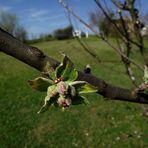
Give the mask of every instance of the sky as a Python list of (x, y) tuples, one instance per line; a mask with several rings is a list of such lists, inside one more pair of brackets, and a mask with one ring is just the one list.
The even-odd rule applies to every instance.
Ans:
[[(61, 5), (58, 1), (59, 0), (0, 0), (0, 12), (3, 11), (8, 11), (13, 14), (17, 16), (19, 23), (20, 24), (25, 27), (28, 33), (30, 38), (38, 37), (41, 33), (49, 34), (53, 32), (55, 29), (65, 27), (69, 25), (70, 24), (68, 19), (66, 10)], [(78, 15), (84, 20), (89, 23), (90, 22), (89, 17), (89, 13), (94, 10), (98, 8), (93, 0), (66, 0), (72, 8), (76, 13)], [(148, 0), (137, 0), (142, 2), (139, 3), (139, 7), (142, 7), (142, 13), (145, 13), (148, 9)], [(80, 29), (84, 31), (86, 30), (86, 27), (81, 24), (80, 22), (73, 18), (72, 17), (74, 27), (77, 29)], [(109, 7), (112, 7), (108, 0), (105, 1), (108, 3)]]

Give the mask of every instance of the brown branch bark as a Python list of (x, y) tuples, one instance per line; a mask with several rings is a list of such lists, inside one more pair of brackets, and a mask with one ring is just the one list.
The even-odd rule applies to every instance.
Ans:
[(57, 61), (53, 59), (52, 58), (47, 56), (40, 50), (34, 47), (26, 45), (21, 42), (15, 38), (11, 35), (0, 28), (0, 51), (1, 51), (13, 57), (14, 57), (19, 60), (22, 61), (27, 64), (41, 71), (43, 70), (43, 68), (47, 62), (48, 60), (54, 67), (57, 66)]
[[(26, 45), (19, 41), (15, 38), (6, 32), (4, 30), (0, 29), (0, 51), (5, 53), (37, 69), (41, 71), (43, 71), (46, 64), (48, 62), (55, 68), (59, 63), (58, 61), (44, 54), (42, 51), (37, 48)], [(78, 80), (82, 80), (86, 81), (91, 84), (97, 87), (98, 89), (98, 93), (103, 96), (111, 100), (118, 100), (127, 101), (131, 102), (148, 104), (148, 96), (142, 97), (137, 97), (132, 95), (131, 90), (114, 86), (113, 86), (109, 84), (103, 80), (96, 77), (92, 75), (81, 73), (83, 72), (79, 72)]]

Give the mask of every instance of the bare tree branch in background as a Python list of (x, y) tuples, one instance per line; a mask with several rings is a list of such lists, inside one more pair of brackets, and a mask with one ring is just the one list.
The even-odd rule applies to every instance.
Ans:
[[(122, 71), (114, 69), (115, 68), (110, 67), (107, 63), (112, 63), (110, 62), (119, 63), (121, 62), (117, 60), (111, 61), (105, 60), (101, 60), (101, 59), (91, 48), (83, 39), (76, 36), (76, 38), (79, 43), (86, 53), (88, 53), (99, 65), (104, 67), (108, 69), (117, 73), (123, 74), (125, 75), (126, 73)], [(102, 23), (104, 24), (106, 20), (105, 19), (103, 13), (100, 12), (102, 11), (98, 11), (96, 12), (92, 12), (90, 13), (92, 25), (96, 26), (97, 28), (99, 24), (100, 25), (103, 26)], [(71, 27), (72, 26), (73, 26), (72, 22), (71, 15), (68, 10), (67, 13), (68, 19)], [(106, 31), (108, 28), (108, 23), (102, 31), (105, 32), (106, 32)], [(69, 5), (68, 0), (66, 2), (67, 7), (69, 7)], [(78, 48), (74, 46), (76, 45), (70, 45), (74, 48), (76, 49)], [(110, 14), (111, 17), (112, 13), (108, 10), (108, 11)], [(107, 8), (107, 5), (106, 6)]]
[[(115, 5), (116, 6), (120, 9), (122, 10), (120, 11), (126, 11), (128, 12), (130, 16), (132, 21), (131, 21), (133, 25), (133, 29), (135, 30), (130, 30), (134, 32), (135, 36), (137, 39), (137, 47), (139, 48), (140, 52), (143, 57), (145, 61), (145, 65), (147, 65), (148, 66), (147, 60), (148, 56), (147, 57), (146, 50), (147, 50), (144, 46), (143, 37), (141, 33), (142, 26), (143, 28), (144, 26), (143, 22), (141, 22), (139, 14), (139, 10), (135, 7), (135, 4), (136, 0), (125, 0), (123, 4), (122, 4), (116, 0), (112, 0), (112, 1)], [(135, 43), (135, 41), (133, 42), (133, 41), (132, 39), (132, 43), (134, 43)]]
[[(97, 35), (97, 37), (101, 38), (104, 42), (105, 42), (111, 47), (120, 55), (122, 55), (125, 59), (129, 61), (136, 66), (142, 71), (143, 71), (143, 69), (141, 65), (140, 65), (130, 58), (129, 58), (122, 52), (108, 41), (104, 36), (101, 35), (103, 34), (101, 34), (95, 30), (94, 30), (92, 26), (89, 25), (77, 15), (75, 14), (76, 13), (71, 10), (73, 9), (70, 9), (66, 3), (65, 4), (64, 0), (60, 0), (59, 2), (63, 5), (63, 7), (77, 19), (84, 25), (87, 27), (93, 32)], [(134, 41), (133, 42), (134, 44)]]
[[(143, 71), (143, 67), (134, 60), (131, 59), (131, 53), (134, 49), (133, 50), (133, 45), (136, 45), (140, 50), (141, 54), (143, 57), (145, 61), (145, 65), (147, 60), (146, 59), (143, 55), (143, 52), (142, 52), (144, 48), (143, 39), (140, 33), (140, 27), (139, 25), (139, 29), (133, 31), (137, 38), (138, 38), (136, 42), (134, 39), (131, 35), (131, 31), (128, 25), (128, 18), (127, 20), (123, 17), (122, 12), (123, 11), (127, 11), (131, 15), (131, 19), (135, 19), (139, 21), (140, 22), (138, 17), (137, 10), (135, 7), (135, 1), (124, 1), (124, 3), (123, 4), (115, 0), (112, 1), (115, 6), (117, 7), (119, 16), (120, 24), (122, 25), (118, 26), (118, 25), (110, 16), (108, 13), (111, 12), (107, 9), (107, 12), (100, 2), (102, 1), (94, 0), (97, 5), (100, 9), (105, 17), (109, 20), (109, 24), (111, 24), (115, 30), (119, 35), (121, 41), (125, 44), (124, 49), (122, 45), (122, 47), (117, 43), (118, 46), (116, 47), (105, 37), (101, 34), (97, 32), (97, 35), (99, 35), (103, 41), (104, 41), (118, 53), (121, 57), (121, 59), (125, 66), (126, 72), (134, 86), (138, 87), (137, 86), (136, 82), (136, 78), (132, 69), (131, 64), (132, 64), (136, 65), (139, 70)], [(76, 18), (80, 18), (77, 20), (83, 20), (76, 15), (64, 1), (65, 0), (61, 0), (60, 3), (66, 8), (68, 12), (72, 14), (74, 17), (77, 16)], [(96, 17), (97, 13), (91, 13), (92, 20), (95, 22), (92, 22), (98, 24)], [(88, 26), (84, 24), (88, 24), (83, 21), (81, 21), (84, 25), (93, 31), (93, 27), (89, 25), (90, 26)], [(107, 8), (107, 4), (106, 4), (105, 0), (101, 0), (104, 1), (105, 7)], [(96, 32), (97, 31), (93, 32), (96, 33)], [(133, 26), (135, 25), (134, 23)]]
[(4, 29), (6, 31), (13, 35), (18, 39), (24, 42), (27, 40), (27, 32), (25, 28), (21, 25), (20, 25), (17, 17), (15, 17), (17, 16), (9, 12), (3, 11), (1, 11), (0, 14), (0, 27)]

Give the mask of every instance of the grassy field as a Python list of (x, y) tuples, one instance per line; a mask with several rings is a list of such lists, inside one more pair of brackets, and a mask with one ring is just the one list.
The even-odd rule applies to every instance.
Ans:
[[(143, 108), (148, 106), (132, 103), (117, 101), (108, 101), (101, 96), (96, 94), (86, 95), (90, 103), (89, 105), (84, 105), (72, 106), (64, 112), (59, 109), (52, 107), (46, 112), (39, 115), (37, 113), (42, 104), (46, 93), (42, 93), (34, 91), (27, 85), (27, 80), (32, 79), (40, 75), (38, 71), (23, 63), (13, 58), (2, 53), (0, 53), (0, 148), (38, 148), (42, 147), (55, 148), (119, 148), (148, 148), (148, 118), (142, 115), (143, 113)], [(112, 84), (124, 87), (131, 88), (132, 86), (124, 72), (123, 66), (118, 62), (119, 58), (115, 55), (113, 50), (109, 48), (106, 44), (98, 40), (91, 38), (92, 39), (86, 40), (91, 49), (96, 53), (98, 57), (107, 62), (104, 63), (99, 63), (88, 54), (83, 49), (76, 40), (62, 41), (56, 41), (40, 43), (32, 45), (42, 49), (46, 53), (55, 58), (61, 60), (61, 52), (66, 53), (72, 60), (78, 70), (83, 70), (86, 64), (90, 64), (92, 68), (92, 73), (98, 77), (100, 77)], [(109, 61), (118, 60), (115, 64)]]

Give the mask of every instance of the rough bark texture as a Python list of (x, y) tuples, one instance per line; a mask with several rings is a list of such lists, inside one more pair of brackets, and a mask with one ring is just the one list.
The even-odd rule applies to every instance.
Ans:
[[(5, 53), (16, 58), (17, 59), (37, 69), (41, 71), (43, 71), (46, 64), (48, 61), (51, 65), (51, 66), (55, 68), (59, 63), (58, 61), (46, 55), (39, 49), (35, 47), (29, 46), (24, 44), (20, 41), (19, 41), (11, 35), (4, 31), (5, 30), (0, 29), (0, 51)], [(118, 87), (114, 86), (111, 85), (101, 79), (98, 78), (90, 74), (86, 74), (81, 72), (79, 72), (78, 80), (82, 80), (86, 81), (91, 84), (97, 87), (98, 89), (98, 93), (106, 98), (110, 99), (111, 100), (120, 100), (132, 102), (148, 104), (148, 96), (145, 96), (145, 98), (137, 97), (132, 95), (131, 90)]]
[(42, 51), (35, 47), (29, 46), (24, 44), (20, 41), (15, 38), (11, 35), (4, 31), (5, 30), (0, 29), (0, 51), (1, 51), (9, 55), (14, 57), (19, 60), (22, 61), (27, 64), (41, 71), (43, 70), (45, 64), (46, 64), (48, 60), (54, 67), (57, 66), (58, 62), (50, 57), (46, 56)]

